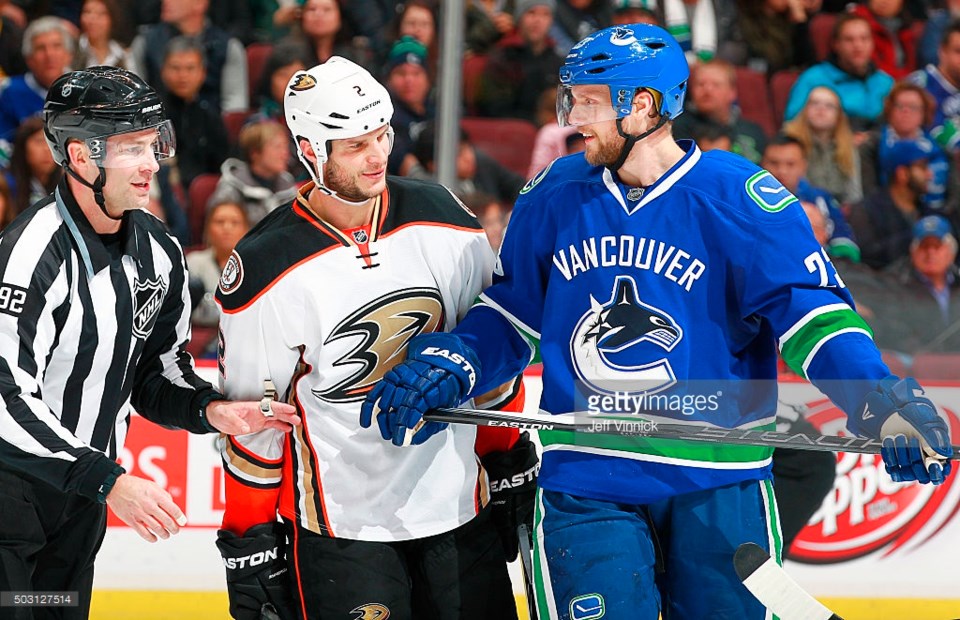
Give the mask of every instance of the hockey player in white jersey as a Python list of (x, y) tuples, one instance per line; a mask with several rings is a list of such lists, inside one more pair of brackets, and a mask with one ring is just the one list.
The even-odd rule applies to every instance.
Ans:
[[(559, 158), (528, 183), (515, 206), (490, 287), (451, 334), (421, 336), (407, 348), (409, 360), (391, 370), (369, 396), (362, 415), (376, 418), (384, 438), (397, 442), (422, 424), (422, 413), (431, 407), (456, 405), (476, 393), (519, 373), (539, 350), (543, 360), (542, 410), (552, 414), (641, 402), (636, 411), (655, 421), (710, 423), (724, 428), (774, 429), (777, 350), (794, 370), (808, 378), (847, 412), (850, 432), (883, 439), (883, 460), (893, 480), (940, 483), (951, 472), (949, 430), (914, 379), (890, 376), (846, 288), (813, 236), (797, 200), (770, 173), (737, 156), (719, 151), (702, 153), (693, 142), (673, 140), (670, 121), (682, 112), (689, 70), (677, 41), (659, 27), (639, 24), (598, 30), (571, 49), (560, 72), (559, 124), (574, 125), (585, 138), (586, 153)], [(542, 431), (544, 450), (535, 523), (534, 568), (540, 617), (570, 619), (763, 619), (770, 613), (743, 588), (731, 564), (740, 543), (755, 541), (779, 559), (781, 544), (771, 480), (771, 449)]]
[[(301, 160), (313, 178), (288, 206), (273, 211), (242, 239), (225, 267), (216, 298), (222, 309), (219, 359), (222, 390), (231, 396), (260, 394), (269, 379), (281, 400), (295, 404), (304, 422), (297, 435), (268, 432), (223, 442), (227, 504), (218, 543), (227, 567), (231, 614), (238, 618), (258, 618), (271, 607), (282, 616), (325, 619), (386, 618), (393, 620), (516, 619), (516, 607), (504, 559), (516, 546), (516, 522), (532, 516), (537, 458), (533, 444), (514, 430), (455, 428), (428, 442), (434, 426), (412, 437), (419, 449), (390, 445), (357, 423), (363, 398), (388, 370), (403, 358), (407, 343), (416, 335), (452, 329), (489, 280), (494, 258), (481, 225), (447, 189), (437, 184), (385, 176), (392, 141), (392, 103), (386, 90), (365, 70), (344, 58), (335, 57), (290, 79), (284, 98), (285, 115)], [(511, 379), (485, 405), (499, 408), (522, 406), (522, 384)], [(478, 458), (492, 483), (526, 473), (524, 485), (485, 484)], [(251, 566), (254, 557), (272, 557), (270, 562)], [(489, 497), (493, 507), (480, 510)]]

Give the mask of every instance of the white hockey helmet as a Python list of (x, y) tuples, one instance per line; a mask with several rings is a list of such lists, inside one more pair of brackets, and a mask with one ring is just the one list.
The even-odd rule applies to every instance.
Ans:
[[(325, 62), (305, 71), (296, 72), (287, 85), (284, 96), (284, 108), (286, 121), (296, 143), (298, 157), (310, 173), (318, 188), (331, 194), (335, 193), (323, 184), (323, 167), (328, 158), (328, 141), (360, 136), (390, 123), (394, 110), (388, 91), (364, 68), (342, 57), (333, 56)], [(300, 146), (300, 139), (308, 139), (317, 157), (317, 166), (306, 158)], [(389, 139), (391, 149), (394, 135), (390, 129)]]

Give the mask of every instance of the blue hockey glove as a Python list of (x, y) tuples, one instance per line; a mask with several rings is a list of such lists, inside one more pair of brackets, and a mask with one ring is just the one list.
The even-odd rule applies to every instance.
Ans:
[(924, 483), (942, 484), (951, 471), (953, 465), (949, 459), (953, 455), (948, 428), (931, 401), (923, 396), (924, 392), (916, 380), (910, 377), (900, 379), (895, 376), (888, 376), (877, 385), (874, 391), (869, 393), (861, 410), (859, 425), (868, 436), (882, 440), (881, 454), (888, 473), (897, 482), (917, 481)]
[(447, 423), (423, 422), (422, 415), (431, 408), (456, 406), (464, 402), (476, 383), (479, 366), (477, 355), (456, 336), (448, 333), (433, 333), (418, 336), (410, 341), (406, 359), (386, 373), (381, 381), (371, 390), (361, 408), (360, 425), (365, 428), (369, 427), (375, 414), (382, 437), (398, 446), (421, 444), (434, 434), (447, 427)]

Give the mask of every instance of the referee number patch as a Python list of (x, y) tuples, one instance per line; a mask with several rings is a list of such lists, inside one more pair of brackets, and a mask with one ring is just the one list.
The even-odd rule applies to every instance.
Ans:
[(24, 308), (27, 296), (27, 289), (11, 284), (4, 283), (0, 285), (0, 313), (7, 314), (16, 317), (20, 316)]

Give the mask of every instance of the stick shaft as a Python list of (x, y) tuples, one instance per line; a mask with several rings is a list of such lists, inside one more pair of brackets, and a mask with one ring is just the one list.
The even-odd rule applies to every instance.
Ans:
[[(480, 426), (511, 427), (528, 430), (556, 430), (611, 435), (643, 437), (653, 439), (669, 439), (729, 445), (744, 445), (764, 447), (778, 447), (813, 451), (844, 452), (867, 454), (880, 454), (881, 441), (874, 439), (805, 433), (730, 429), (701, 425), (663, 423), (624, 416), (620, 418), (604, 418), (581, 412), (554, 416), (542, 414), (507, 413), (483, 410), (452, 408), (438, 408), (423, 415), (427, 421), (468, 424)], [(960, 458), (960, 446), (953, 446), (954, 458)]]

